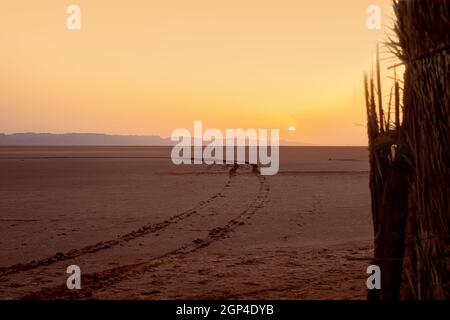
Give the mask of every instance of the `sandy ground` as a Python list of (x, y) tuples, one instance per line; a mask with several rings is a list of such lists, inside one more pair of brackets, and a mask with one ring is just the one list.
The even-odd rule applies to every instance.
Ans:
[[(367, 152), (364, 148), (282, 148), (280, 173), (275, 176), (260, 176), (243, 166), (233, 177), (226, 166), (173, 166), (169, 158), (170, 149), (162, 147), (0, 147), (0, 299), (68, 299), (75, 298), (116, 299), (366, 299), (366, 271), (372, 252), (372, 237)], [(70, 291), (66, 288), (66, 267), (74, 264), (80, 266), (82, 273), (82, 289)]]

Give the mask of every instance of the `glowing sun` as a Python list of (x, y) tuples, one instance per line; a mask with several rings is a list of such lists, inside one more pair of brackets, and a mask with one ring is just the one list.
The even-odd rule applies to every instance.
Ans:
[(291, 133), (295, 133), (296, 129), (294, 126), (292, 126), (288, 128), (288, 131)]

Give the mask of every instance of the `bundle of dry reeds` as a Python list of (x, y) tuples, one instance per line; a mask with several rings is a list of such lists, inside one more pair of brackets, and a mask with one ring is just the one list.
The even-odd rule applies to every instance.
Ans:
[(408, 176), (408, 214), (405, 232), (405, 249), (403, 266), (401, 298), (434, 299), (442, 299), (449, 298), (450, 248), (449, 238), (450, 206), (450, 81), (450, 0), (398, 0), (394, 5), (397, 21), (395, 28), (399, 43), (393, 45), (398, 55), (405, 65), (404, 100), (404, 119), (403, 128), (406, 144), (410, 152), (411, 172)]
[[(396, 0), (393, 5), (397, 20), (394, 28), (398, 39), (389, 45), (405, 67), (403, 90), (403, 123), (400, 124), (399, 107), (396, 102), (395, 130), (390, 130), (390, 123), (383, 123), (381, 102), (378, 119), (375, 95), (381, 96), (380, 80), (375, 94), (374, 81), (366, 78), (366, 98), (371, 167), (371, 182), (372, 204), (375, 235), (375, 262), (382, 268), (382, 292), (371, 296), (380, 299), (450, 299), (450, 245), (449, 236), (450, 212), (450, 0)], [(396, 82), (396, 101), (400, 95)]]

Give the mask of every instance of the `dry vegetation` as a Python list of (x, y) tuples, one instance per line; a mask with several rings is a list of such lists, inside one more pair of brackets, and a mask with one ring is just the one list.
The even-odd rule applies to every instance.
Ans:
[(375, 299), (450, 299), (449, 281), (450, 265), (449, 247), (450, 187), (450, 105), (449, 101), (450, 57), (449, 47), (450, 13), (450, 0), (398, 0), (393, 3), (396, 19), (395, 28), (396, 38), (388, 46), (405, 67), (402, 96), (399, 81), (395, 81), (390, 100), (394, 100), (394, 122), (391, 121), (390, 102), (387, 120), (383, 111), (378, 58), (375, 75), (365, 77), (366, 99), (371, 168), (370, 181), (375, 238), (375, 252), (374, 263), (380, 265), (382, 272), (382, 290), (369, 296)]

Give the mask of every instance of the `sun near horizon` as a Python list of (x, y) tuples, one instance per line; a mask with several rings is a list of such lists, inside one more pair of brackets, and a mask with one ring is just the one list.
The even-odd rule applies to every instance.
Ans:
[[(194, 120), (202, 120), (208, 128), (281, 128), (281, 139), (321, 145), (367, 145), (366, 129), (358, 124), (366, 122), (361, 74), (369, 68), (376, 42), (384, 38), (391, 21), (391, 0), (376, 1), (354, 0), (316, 2), (295, 0), (241, 1), (233, 0), (221, 2), (203, 0), (129, 1), (126, 6), (117, 2), (80, 0), (75, 2), (81, 8), (82, 30), (68, 31), (65, 24), (68, 2), (45, 0), (37, 2), (18, 1), (4, 3), (0, 17), (0, 31), (2, 46), (0, 65), (0, 124), (2, 132), (94, 132), (110, 134), (127, 134), (168, 136), (175, 128), (191, 128)], [(366, 8), (372, 4), (380, 5), (384, 28), (378, 31), (368, 30)]]

